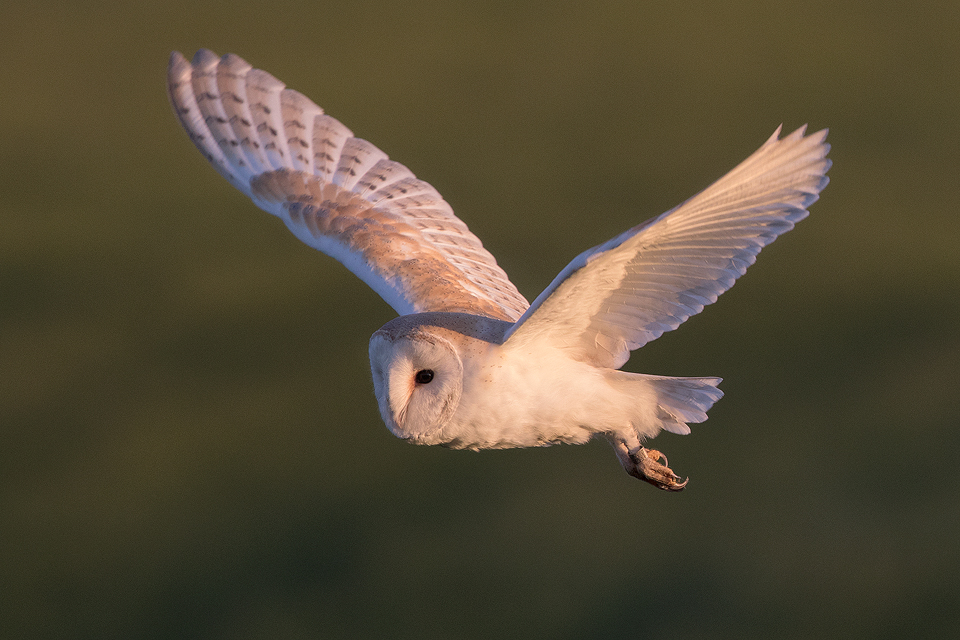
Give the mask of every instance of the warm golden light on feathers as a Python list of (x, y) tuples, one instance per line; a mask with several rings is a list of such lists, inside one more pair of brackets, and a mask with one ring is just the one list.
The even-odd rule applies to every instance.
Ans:
[[(342, 262), (401, 314), (372, 335), (369, 352), (374, 388), (383, 420), (395, 435), (417, 443), (476, 449), (583, 443), (598, 434), (609, 439), (626, 471), (663, 489), (678, 490), (684, 486), (659, 453), (640, 444), (663, 430), (685, 434), (721, 396), (718, 378), (672, 378), (619, 371), (631, 352), (672, 329), (716, 300), (753, 263), (760, 249), (801, 221), (828, 181), (826, 130), (807, 135), (803, 127), (781, 138), (779, 128), (755, 153), (707, 189), (672, 210), (635, 227), (575, 258), (531, 305), (435, 189), (328, 115), (312, 101), (232, 54), (221, 57), (201, 49), (190, 63), (177, 52), (170, 59), (168, 90), (174, 110), (196, 146), (220, 173), (264, 210), (282, 219), (299, 239)], [(433, 374), (416, 380), (422, 370)]]

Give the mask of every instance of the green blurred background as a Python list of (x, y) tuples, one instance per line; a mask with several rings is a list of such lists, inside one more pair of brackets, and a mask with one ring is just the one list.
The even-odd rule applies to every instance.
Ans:
[[(960, 331), (960, 117), (960, 2), (295, 2), (38, 2), (7, 4), (0, 29), (0, 156), (0, 635), (11, 638), (936, 638), (960, 638)], [(255, 208), (211, 169), (181, 131), (164, 95), (169, 51), (203, 48), (239, 54), (302, 92), (439, 189), (531, 300), (574, 255), (694, 194), (755, 150), (779, 124), (831, 128), (833, 179), (807, 221), (762, 254), (756, 267), (713, 307), (636, 354), (626, 368), (650, 373), (723, 376), (726, 396), (690, 437), (662, 434), (654, 443), (691, 482), (682, 494), (662, 493), (625, 475), (607, 444), (477, 453), (409, 446), (390, 435), (377, 415), (366, 355), (368, 335), (393, 316), (391, 309), (336, 262), (299, 243), (280, 222)]]

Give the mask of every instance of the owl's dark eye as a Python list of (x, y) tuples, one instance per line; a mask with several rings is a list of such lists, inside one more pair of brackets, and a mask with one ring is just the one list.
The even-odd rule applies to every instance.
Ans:
[(429, 369), (419, 370), (415, 375), (415, 382), (419, 384), (426, 384), (432, 381), (434, 377), (434, 371)]

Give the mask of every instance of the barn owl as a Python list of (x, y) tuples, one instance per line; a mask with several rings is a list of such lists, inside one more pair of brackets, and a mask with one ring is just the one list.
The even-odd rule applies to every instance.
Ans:
[(662, 489), (676, 491), (687, 485), (669, 467), (665, 455), (642, 444), (663, 430), (684, 435), (721, 396), (720, 378), (643, 375), (619, 370), (631, 353), (713, 303), (754, 262), (759, 250), (809, 214), (807, 209), (828, 182), (826, 130), (805, 136), (805, 126), (781, 138), (779, 128), (755, 153), (704, 191), (675, 208), (575, 257), (531, 305), (435, 189), (328, 115), (310, 100), (232, 53), (222, 57), (202, 49), (189, 61), (174, 51), (168, 68), (168, 91), (176, 115), (198, 149), (223, 176), (261, 208), (281, 219), (297, 238), (343, 263), (400, 314), (373, 334), (368, 345), (374, 392), (383, 420), (392, 433), (413, 443), (475, 450), (586, 442), (596, 435), (609, 439), (625, 471)]

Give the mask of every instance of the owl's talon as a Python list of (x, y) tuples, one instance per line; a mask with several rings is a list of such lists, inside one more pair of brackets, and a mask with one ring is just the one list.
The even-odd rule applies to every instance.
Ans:
[(685, 487), (688, 481), (687, 479), (682, 480), (669, 468), (666, 456), (659, 451), (640, 447), (631, 452), (631, 446), (624, 440), (614, 435), (609, 439), (619, 460), (624, 469), (628, 474), (651, 484), (663, 490), (670, 491), (680, 491)]
[[(685, 479), (681, 482), (679, 477), (669, 468), (666, 456), (659, 451), (651, 450), (642, 447), (635, 453), (630, 456), (635, 465), (630, 474), (663, 490), (670, 491), (681, 491), (686, 485), (689, 479)], [(658, 461), (662, 460), (662, 464)]]
[(669, 467), (668, 459), (667, 459), (666, 455), (657, 450), (645, 449), (643, 450), (646, 451), (646, 455), (654, 460), (654, 461), (659, 462), (662, 460), (662, 466)]

